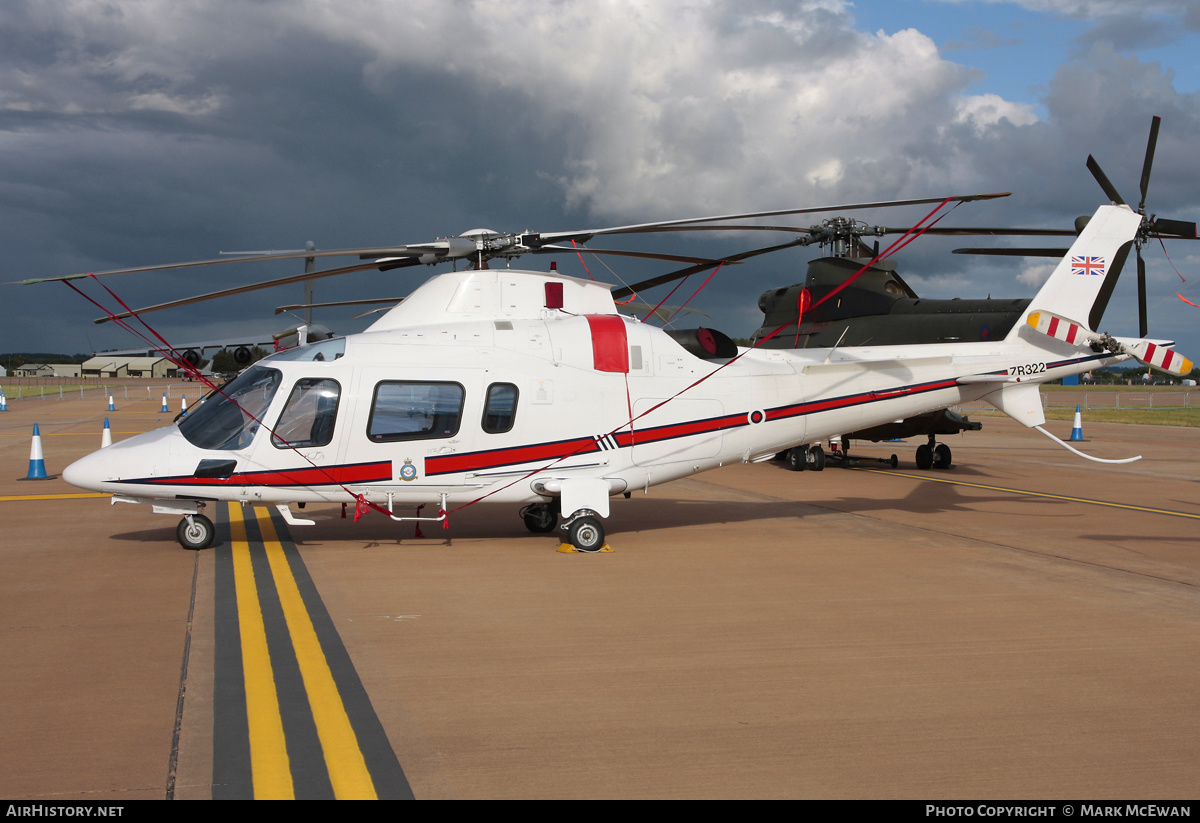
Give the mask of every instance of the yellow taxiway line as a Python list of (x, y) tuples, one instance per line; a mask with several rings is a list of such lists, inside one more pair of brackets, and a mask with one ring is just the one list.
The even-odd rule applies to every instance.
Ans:
[(0, 502), (33, 501), (56, 500), (111, 497), (110, 493), (69, 493), (65, 494), (25, 495), (0, 496)]
[(263, 508), (256, 508), (256, 515), (267, 557), (287, 624), (325, 758), (330, 780), (337, 799), (377, 799), (373, 782), (327, 660), (276, 533), (268, 511)]
[(1000, 492), (1080, 503), (1195, 519), (1200, 519), (1200, 514), (1182, 512), (1113, 502), (1019, 489), (1015, 489), (984, 484), (974, 483), (953, 479), (910, 474), (874, 469), (860, 468), (856, 470), (880, 474), (981, 489)]
[(253, 786), (255, 799), (294, 799), (294, 790), (282, 721), (261, 609), (250, 556), (250, 549), (239, 503), (230, 502), (229, 506), (232, 552), (244, 674)]

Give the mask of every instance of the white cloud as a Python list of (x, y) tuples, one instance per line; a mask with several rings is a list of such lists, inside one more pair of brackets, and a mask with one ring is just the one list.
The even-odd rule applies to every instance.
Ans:
[(955, 176), (944, 167), (955, 159), (948, 151), (931, 167), (926, 153), (940, 134), (936, 124), (959, 120), (982, 134), (1003, 120), (1022, 126), (1032, 122), (1032, 110), (994, 97), (963, 97), (970, 73), (941, 57), (933, 41), (916, 30), (871, 34), (855, 31), (845, 3), (741, 3), (704, 0), (646, 3), (629, 0), (565, 0), (555, 3), (513, 0), (503, 3), (413, 2), (400, 7), (363, 3), (297, 3), (289, 7), (291, 20), (370, 53), (365, 75), (372, 87), (385, 94), (395, 76), (415, 66), (448, 73), (476, 86), (524, 96), (550, 127), (569, 132), (568, 168), (557, 173), (569, 204), (586, 204), (599, 215), (663, 215), (818, 201), (834, 192), (886, 196), (937, 181), (939, 190)]
[(1039, 121), (1032, 105), (1009, 102), (994, 94), (964, 96), (958, 99), (957, 106), (956, 122), (971, 124), (978, 134), (983, 134), (987, 129), (1006, 119), (1010, 124), (1018, 126), (1027, 126)]
[(1058, 263), (1047, 263), (1043, 264), (1028, 265), (1023, 267), (1021, 272), (1017, 276), (1018, 283), (1019, 282), (1032, 287), (1038, 287), (1048, 280)]

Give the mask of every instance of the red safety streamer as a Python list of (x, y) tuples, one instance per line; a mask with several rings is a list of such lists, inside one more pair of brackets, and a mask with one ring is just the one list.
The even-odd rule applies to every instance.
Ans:
[[(626, 375), (627, 400), (630, 410), (630, 419), (607, 433), (605, 437), (614, 436), (628, 425), (632, 435), (635, 422), (661, 408), (709, 379), (728, 366), (738, 361), (748, 352), (758, 348), (779, 334), (788, 326), (790, 322), (781, 325), (735, 356), (665, 400), (660, 402), (635, 417), (631, 409), (631, 399), (628, 394), (628, 379)], [(947, 197), (934, 210), (899, 239), (819, 302), (816, 306), (847, 286), (875, 262), (887, 254), (905, 246), (941, 219), (936, 220), (921, 228), (922, 224), (929, 220), (952, 199)], [(584, 445), (496, 489), (451, 510), (455, 512), (482, 501), (512, 486), (525, 481), (584, 451), (588, 446)]]
[(108, 315), (109, 319), (128, 331), (161, 353), (191, 376), (215, 392), (221, 394), (271, 435), (302, 458), (306, 462), (326, 476), (329, 480), (355, 499), (355, 523), (369, 508), (391, 516), (387, 510), (367, 500), (364, 495), (356, 494), (330, 474), (326, 468), (317, 464), (279, 435), (266, 423), (224, 392), (222, 388), (206, 378), (193, 366), (180, 356), (178, 352), (135, 311), (94, 275), (88, 275), (99, 283), (110, 296), (145, 328), (149, 336), (116, 316), (113, 312), (75, 286), (71, 281), (63, 281), (75, 291)]

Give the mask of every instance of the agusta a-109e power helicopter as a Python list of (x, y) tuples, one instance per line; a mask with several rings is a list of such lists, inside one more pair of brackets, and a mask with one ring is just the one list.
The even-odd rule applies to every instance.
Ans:
[[(1147, 219), (1126, 205), (1101, 205), (1007, 335), (983, 342), (793, 349), (743, 348), (712, 330), (665, 331), (621, 314), (609, 286), (554, 273), (486, 268), (488, 258), (511, 257), (598, 235), (830, 209), (802, 209), (550, 234), (477, 232), (428, 244), (342, 251), (371, 257), (370, 263), (316, 273), (320, 275), (468, 259), (477, 267), (434, 276), (362, 333), (310, 343), (260, 360), (174, 425), (121, 441), (72, 463), (62, 474), (74, 486), (112, 494), (114, 502), (150, 503), (156, 512), (183, 515), (176, 534), (184, 547), (205, 548), (215, 533), (204, 507), (219, 500), (276, 505), (289, 524), (305, 524), (290, 510), (290, 503), (342, 503), (383, 512), (397, 521), (444, 521), (457, 509), (479, 502), (518, 505), (531, 532), (564, 531), (573, 549), (593, 552), (603, 547), (611, 498), (736, 462), (762, 461), (804, 443), (980, 399), (1062, 443), (1043, 428), (1039, 383), (1132, 358), (1176, 374), (1187, 373), (1193, 365), (1159, 341), (1114, 338), (1095, 329), (1126, 255)], [(397, 512), (436, 503), (436, 518)], [(691, 259), (694, 268), (712, 268), (720, 262)], [(905, 203), (979, 199), (982, 195)]]

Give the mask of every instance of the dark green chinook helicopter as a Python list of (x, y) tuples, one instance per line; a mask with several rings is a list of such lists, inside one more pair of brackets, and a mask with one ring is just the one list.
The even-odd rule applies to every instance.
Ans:
[[(879, 346), (955, 342), (975, 342), (1005, 338), (1029, 303), (1029, 299), (921, 299), (899, 274), (894, 259), (880, 259), (877, 241), (873, 250), (864, 247), (861, 238), (903, 232), (907, 230), (873, 225), (837, 216), (810, 228), (810, 242), (829, 248), (829, 255), (810, 261), (805, 282), (765, 291), (757, 303), (764, 316), (763, 326), (752, 335), (752, 342), (767, 348), (831, 348), (841, 346)], [(928, 442), (917, 447), (915, 459), (919, 469), (949, 468), (952, 457), (950, 447), (935, 438), (982, 429), (982, 424), (948, 408), (843, 435), (840, 450), (831, 455), (844, 465), (849, 464), (849, 442), (855, 439), (877, 441), (926, 436)], [(793, 470), (822, 470), (826, 456), (819, 445), (789, 451), (782, 456)], [(1063, 237), (1073, 232), (1052, 230), (930, 229), (930, 234), (1034, 234)], [(895, 456), (885, 462), (896, 465)]]

